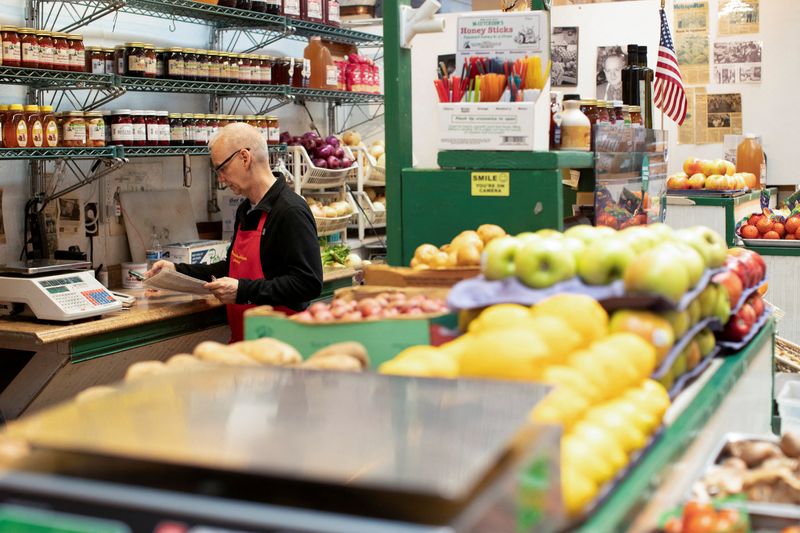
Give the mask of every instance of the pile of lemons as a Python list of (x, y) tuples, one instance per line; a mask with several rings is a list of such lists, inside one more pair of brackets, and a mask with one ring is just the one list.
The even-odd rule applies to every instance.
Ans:
[(550, 382), (555, 387), (532, 412), (531, 417), (534, 422), (561, 424), (564, 430), (561, 449), (562, 489), (565, 508), (570, 515), (577, 515), (595, 498), (603, 486), (628, 464), (631, 455), (645, 446), (650, 436), (657, 430), (670, 403), (668, 394), (662, 385), (650, 379), (657, 361), (656, 347), (633, 333), (609, 333), (609, 318), (605, 310), (591, 297), (572, 294), (558, 294), (530, 308), (513, 304), (501, 304), (487, 308), (471, 321), (464, 335), (439, 347), (415, 346), (405, 350), (379, 368), (382, 374), (447, 378), (470, 377)]

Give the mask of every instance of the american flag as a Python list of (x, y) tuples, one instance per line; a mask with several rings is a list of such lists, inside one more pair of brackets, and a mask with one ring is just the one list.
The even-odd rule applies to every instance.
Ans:
[(686, 95), (665, 11), (662, 7), (660, 11), (661, 29), (659, 51), (655, 72), (654, 91), (654, 102), (657, 108), (661, 109), (664, 114), (669, 117), (679, 125), (683, 123), (686, 116), (687, 106)]

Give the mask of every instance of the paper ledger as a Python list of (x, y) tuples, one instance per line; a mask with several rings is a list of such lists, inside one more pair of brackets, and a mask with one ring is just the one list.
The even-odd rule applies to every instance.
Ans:
[(205, 295), (211, 294), (209, 290), (204, 288), (206, 281), (191, 277), (181, 273), (171, 270), (161, 270), (158, 274), (144, 281), (143, 285), (148, 288), (153, 288), (169, 290), (186, 293)]

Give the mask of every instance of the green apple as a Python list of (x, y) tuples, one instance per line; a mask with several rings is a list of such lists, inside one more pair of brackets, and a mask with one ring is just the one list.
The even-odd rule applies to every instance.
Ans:
[(673, 363), (671, 370), (671, 374), (676, 378), (682, 376), (687, 370), (688, 364), (687, 357), (687, 353), (689, 349), (687, 346), (678, 356)]
[(484, 276), (490, 280), (501, 280), (513, 276), (515, 272), (515, 259), (520, 243), (518, 239), (514, 237), (507, 236), (492, 240), (487, 245), (482, 254), (482, 268)]
[(521, 243), (525, 241), (541, 241), (542, 237), (532, 232), (524, 232), (516, 235), (516, 239)]
[(545, 228), (547, 229), (542, 229), (535, 232), (536, 235), (543, 238), (554, 238), (559, 239), (563, 237), (562, 233), (556, 230)]
[(588, 245), (597, 240), (610, 236), (606, 230), (610, 230), (612, 236), (616, 234), (616, 233), (613, 229), (602, 226), (603, 227), (596, 227), (589, 225), (579, 225), (568, 228), (564, 232), (564, 236), (569, 237), (576, 238)]
[(717, 301), (713, 315), (724, 325), (729, 321), (731, 312), (730, 299), (726, 288), (718, 285), (717, 290)]
[(701, 226), (696, 226), (690, 229), (702, 238), (707, 244), (710, 250), (708, 266), (711, 268), (718, 268), (723, 265), (727, 256), (728, 247), (724, 239), (719, 234), (707, 227)]
[(632, 226), (622, 230), (618, 233), (618, 237), (628, 242), (632, 249), (638, 254), (642, 253), (653, 248), (658, 244), (659, 244), (654, 235), (642, 226)]
[(596, 241), (589, 245), (578, 260), (577, 269), (578, 274), (585, 283), (592, 285), (605, 285), (622, 277), (628, 267), (636, 256), (629, 244), (624, 240), (617, 238), (609, 238)]
[(698, 297), (701, 307), (701, 317), (703, 318), (713, 316), (716, 304), (717, 294), (717, 290), (715, 286), (710, 283), (701, 293)]
[(704, 328), (703, 330), (696, 335), (695, 339), (697, 342), (701, 353), (701, 357), (705, 357), (712, 352), (715, 346), (716, 340), (714, 333), (708, 328)]
[(690, 323), (692, 326), (696, 324), (700, 321), (702, 313), (700, 312), (702, 311), (701, 304), (698, 298), (695, 298), (689, 305), (687, 309), (689, 313), (690, 319)]
[(659, 246), (642, 254), (629, 264), (625, 271), (623, 278), (626, 292), (631, 293), (645, 293), (661, 295), (674, 302), (678, 301), (689, 289), (689, 276), (684, 265), (676, 254), (675, 248)]
[(663, 223), (654, 223), (646, 226), (646, 228), (655, 238), (659, 242), (667, 242), (673, 240), (674, 234), (674, 230), (669, 226)]
[(668, 311), (661, 313), (661, 316), (669, 322), (672, 327), (676, 339), (680, 339), (688, 330), (690, 326), (690, 316), (688, 310), (683, 311)]
[(671, 368), (670, 370), (666, 371), (664, 375), (660, 378), (657, 381), (663, 385), (665, 389), (669, 390), (673, 386), (674, 382), (674, 375)]
[(556, 283), (575, 277), (576, 266), (574, 257), (565, 244), (558, 239), (543, 239), (539, 241), (528, 241), (523, 243), (516, 252), (515, 267), (516, 276), (527, 286), (538, 289), (550, 287)]
[(684, 350), (686, 361), (687, 370), (691, 371), (697, 366), (702, 358), (702, 352), (696, 337), (694, 338)]
[(695, 287), (701, 279), (706, 269), (706, 264), (702, 256), (692, 247), (683, 243), (677, 242), (661, 244), (660, 247), (669, 247), (674, 248), (675, 255), (685, 266), (689, 276), (690, 288)]
[(578, 260), (584, 253), (587, 247), (586, 243), (579, 239), (572, 237), (565, 237), (560, 240), (567, 248), (572, 254), (575, 259), (577, 265)]
[(696, 251), (700, 254), (705, 264), (706, 268), (710, 267), (711, 257), (711, 249), (702, 237), (690, 228), (675, 231), (675, 238), (677, 241), (692, 247)]

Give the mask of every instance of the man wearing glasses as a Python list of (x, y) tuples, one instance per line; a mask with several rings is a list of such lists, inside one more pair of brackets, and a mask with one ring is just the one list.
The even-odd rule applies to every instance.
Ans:
[(237, 210), (233, 239), (226, 260), (207, 265), (181, 263), (176, 265), (166, 260), (157, 261), (145, 276), (151, 277), (163, 269), (171, 269), (208, 282), (205, 286), (220, 302), (226, 303), (232, 343), (243, 339), (243, 311), (256, 305), (270, 305), (288, 314), (306, 309), (309, 301), (319, 296), (322, 288), (322, 266), (314, 218), (305, 201), (288, 186), (283, 177), (276, 177), (271, 173), (267, 144), (257, 129), (245, 123), (235, 123), (225, 127), (209, 140), (210, 155), (217, 179), (234, 193), (246, 197)]

